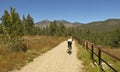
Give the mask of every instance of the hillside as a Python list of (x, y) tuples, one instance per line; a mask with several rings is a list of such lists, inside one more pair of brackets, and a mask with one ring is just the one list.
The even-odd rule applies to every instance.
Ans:
[(109, 31), (113, 30), (117, 28), (120, 28), (120, 19), (107, 19), (109, 20), (95, 22), (88, 23), (86, 27), (84, 27), (92, 31)]

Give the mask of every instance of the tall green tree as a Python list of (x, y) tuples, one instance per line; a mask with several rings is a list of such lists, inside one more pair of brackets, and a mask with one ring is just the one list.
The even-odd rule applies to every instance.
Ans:
[(57, 25), (55, 21), (53, 22), (51, 22), (49, 26), (49, 31), (50, 35), (55, 36), (57, 31)]
[(21, 33), (23, 29), (19, 15), (15, 10), (14, 8), (10, 7), (10, 14), (6, 9), (4, 13), (4, 14), (1, 19), (2, 23), (2, 27), (3, 31), (4, 34), (10, 36), (8, 37), (13, 37), (21, 35)]
[(23, 21), (22, 22), (24, 31), (24, 35), (29, 35), (35, 33), (33, 31), (34, 27), (34, 23), (33, 19), (30, 15), (29, 13), (26, 18), (23, 14)]
[(0, 34), (4, 33), (3, 32), (2, 28), (2, 24), (0, 24)]
[(62, 36), (67, 36), (67, 31), (65, 26), (61, 23), (59, 25), (59, 35)]

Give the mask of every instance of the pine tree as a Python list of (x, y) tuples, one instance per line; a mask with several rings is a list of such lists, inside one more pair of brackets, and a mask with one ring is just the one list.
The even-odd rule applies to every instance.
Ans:
[[(7, 10), (6, 11), (5, 9), (4, 14), (1, 19), (2, 23), (0, 24), (2, 24), (2, 28), (4, 35), (4, 36), (10, 34), (10, 28), (11, 26), (10, 21), (9, 17), (10, 19), (9, 15), (10, 16)], [(10, 26), (10, 27), (9, 28), (9, 26)]]
[(61, 22), (59, 28), (60, 29), (59, 32), (60, 36), (67, 36), (67, 33), (66, 28)]
[(2, 26), (0, 23), (0, 34), (2, 34), (3, 33)]
[(23, 21), (22, 22), (24, 31), (24, 35), (30, 35), (34, 33), (33, 31), (34, 27), (34, 23), (33, 19), (30, 15), (29, 13), (26, 18), (23, 14)]
[(4, 14), (1, 19), (2, 23), (2, 27), (4, 34), (10, 37), (13, 37), (21, 35), (22, 29), (23, 29), (22, 26), (21, 21), (19, 17), (19, 15), (16, 11), (15, 13), (15, 8), (14, 10), (11, 6), (10, 8), (10, 12), (9, 14), (7, 10), (5, 10)]
[(55, 36), (56, 32), (56, 26), (57, 26), (55, 22), (51, 22), (49, 27), (50, 35)]

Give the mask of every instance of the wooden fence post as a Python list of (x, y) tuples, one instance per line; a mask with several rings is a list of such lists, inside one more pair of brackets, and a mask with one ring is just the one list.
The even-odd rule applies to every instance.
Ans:
[(82, 42), (83, 43), (82, 39), (81, 41), (80, 41), (82, 46), (83, 46)]
[(95, 44), (91, 43), (91, 58), (93, 62), (94, 60), (94, 45)]
[(98, 46), (98, 65), (101, 65), (101, 46)]
[(86, 42), (86, 50), (88, 50), (88, 42)]
[(83, 47), (85, 47), (85, 41), (83, 41)]

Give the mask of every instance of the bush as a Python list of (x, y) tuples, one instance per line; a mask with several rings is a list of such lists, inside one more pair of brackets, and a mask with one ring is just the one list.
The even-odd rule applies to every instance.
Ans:
[(1, 40), (0, 45), (1, 46), (0, 49), (1, 51), (8, 52), (16, 52), (21, 51), (26, 52), (27, 50), (27, 48), (25, 44), (23, 44), (22, 40), (21, 40), (18, 38), (11, 38), (3, 37), (1, 38), (0, 39)]
[(13, 51), (21, 51), (26, 52), (27, 50), (27, 48), (25, 44), (23, 44), (21, 40), (15, 39), (13, 39), (9, 42), (11, 42), (10, 45), (10, 49)]

